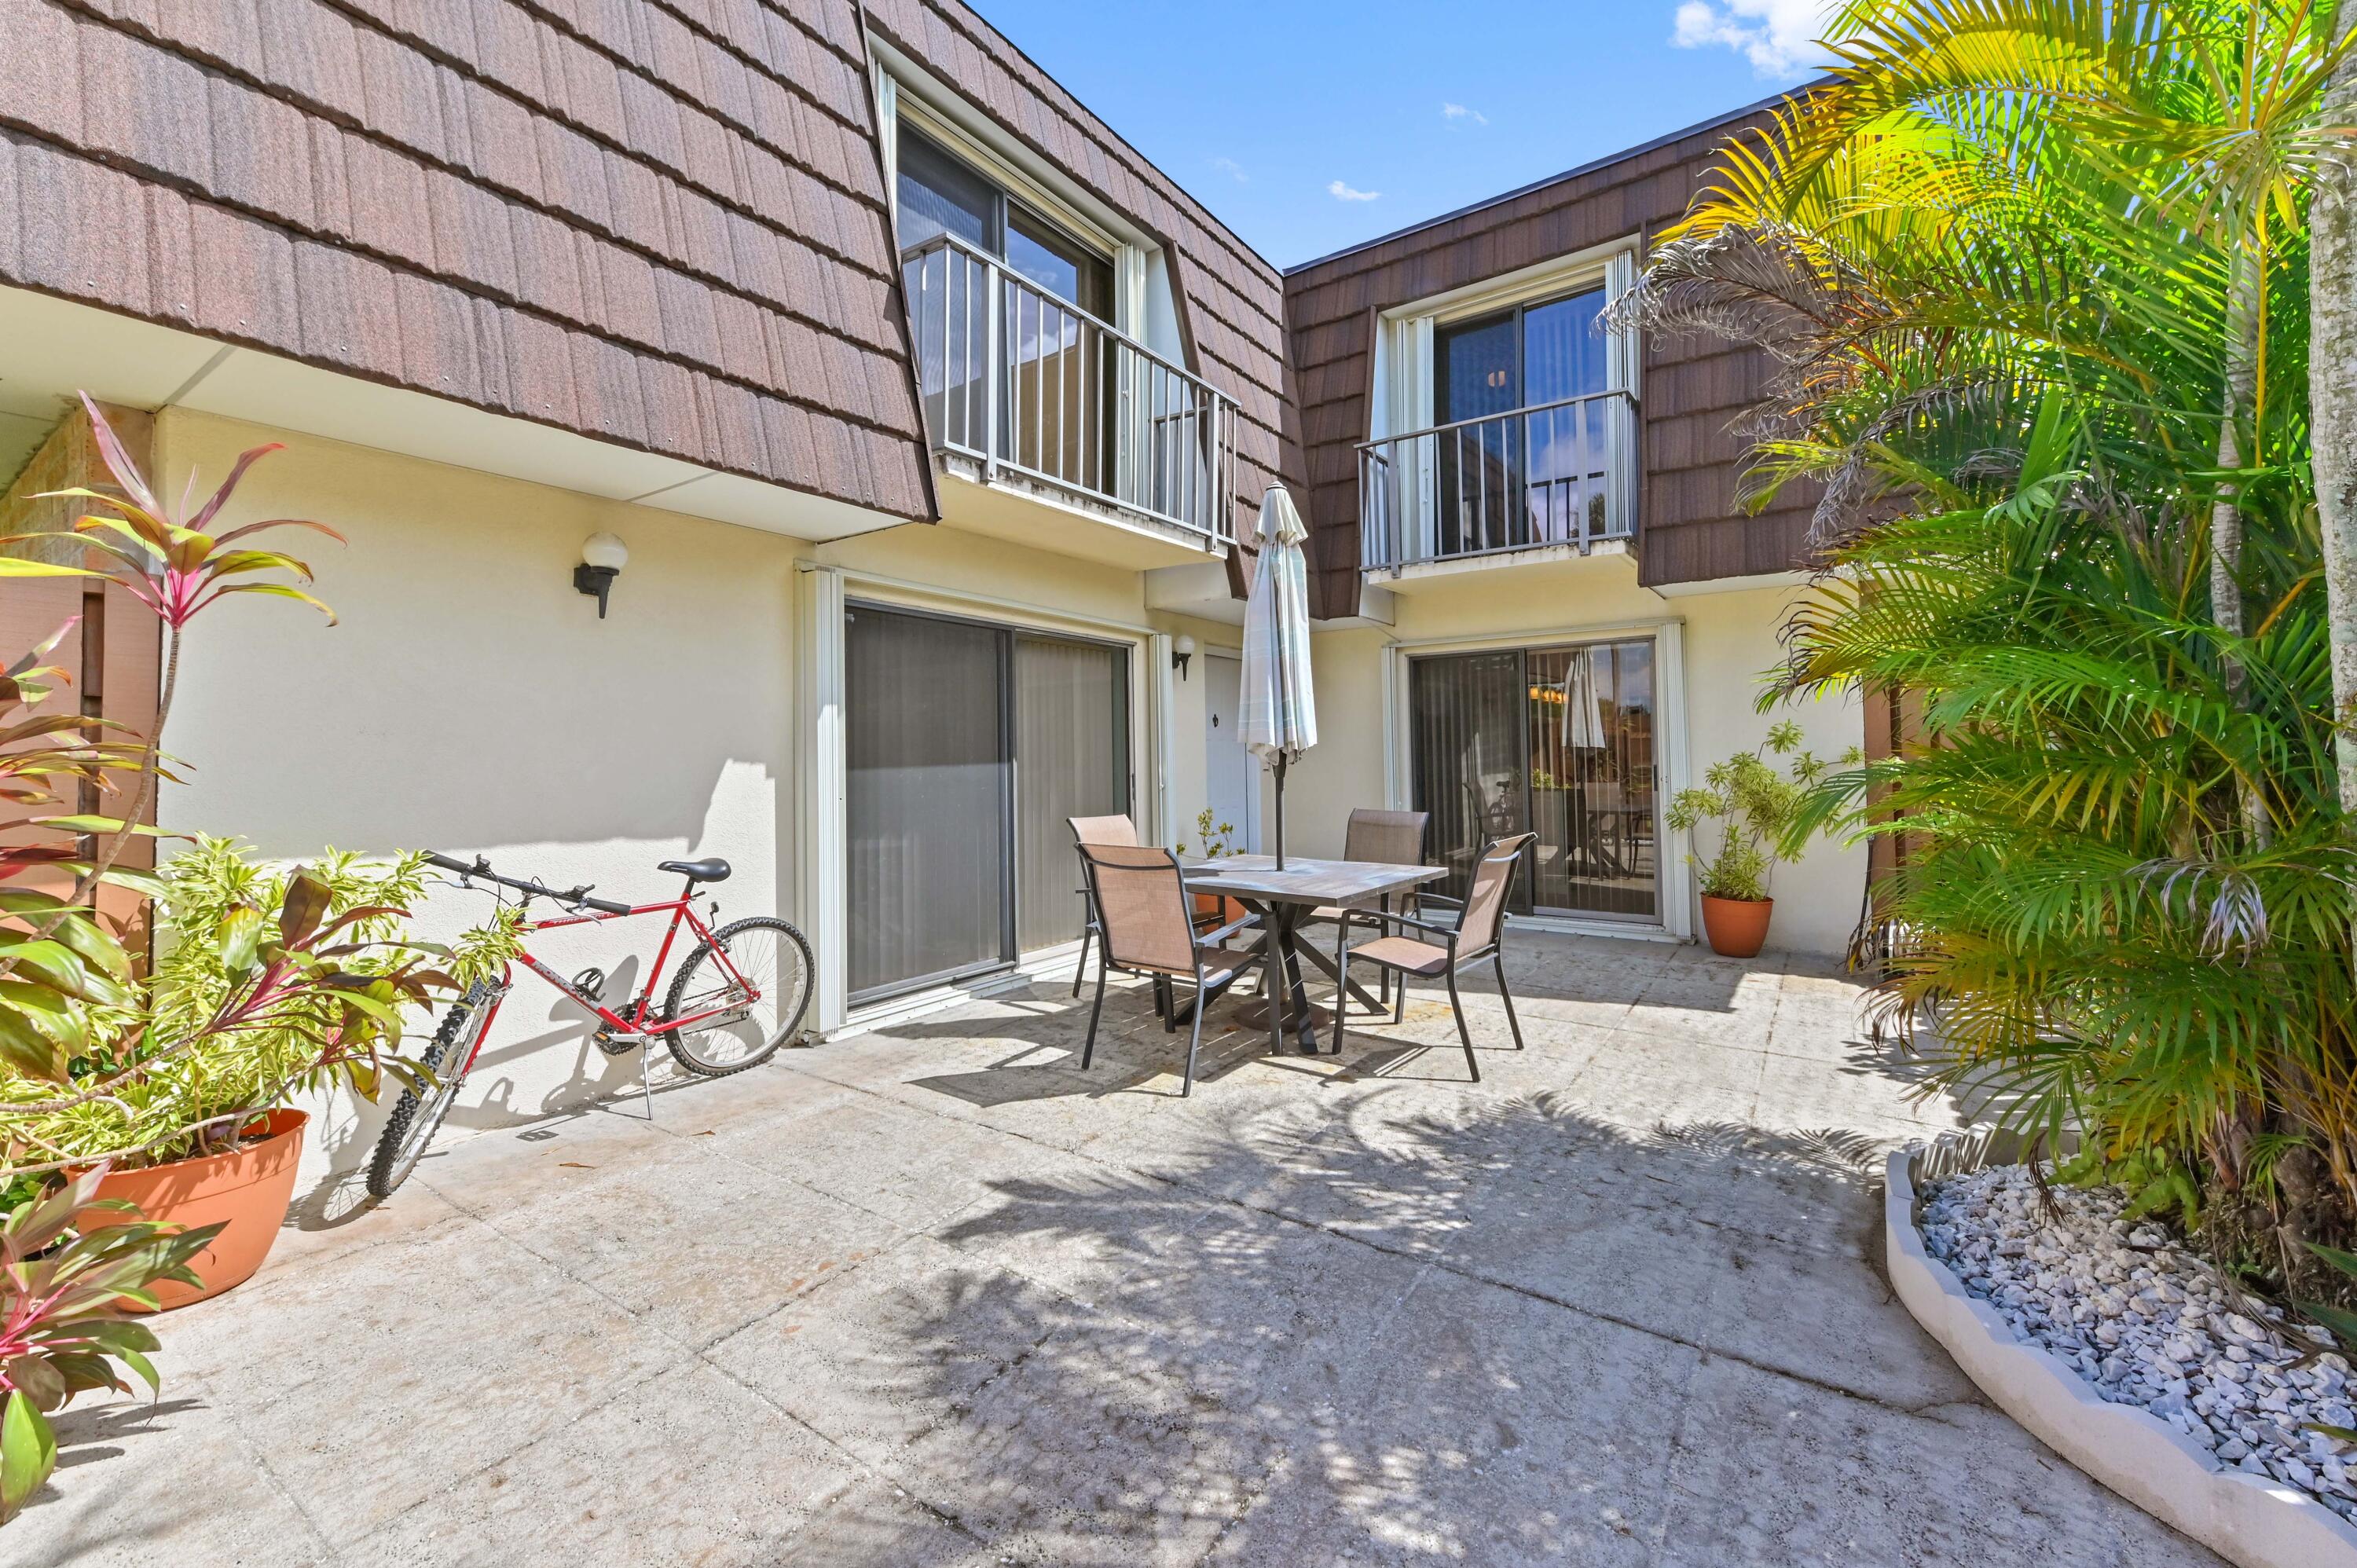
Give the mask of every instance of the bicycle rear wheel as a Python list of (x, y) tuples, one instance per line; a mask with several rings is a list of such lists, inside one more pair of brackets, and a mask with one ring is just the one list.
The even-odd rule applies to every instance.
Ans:
[(677, 972), (667, 997), (664, 1017), (682, 1018), (709, 1013), (715, 1015), (662, 1036), (682, 1068), (703, 1076), (725, 1076), (759, 1065), (795, 1034), (809, 1006), (813, 965), (807, 943), (793, 925), (775, 917), (751, 917), (723, 926), (690, 953)]
[(371, 1194), (380, 1199), (390, 1197), (408, 1176), (448, 1113), (469, 1066), (479, 1038), (490, 1015), (495, 994), (492, 988), (479, 983), (449, 1009), (419, 1062), (436, 1079), (423, 1090), (405, 1089), (385, 1125), (370, 1165), (366, 1184)]

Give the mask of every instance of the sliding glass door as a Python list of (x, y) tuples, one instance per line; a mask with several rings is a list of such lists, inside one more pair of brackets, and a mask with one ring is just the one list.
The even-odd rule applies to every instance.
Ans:
[(1130, 797), (1126, 650), (1117, 646), (1032, 635), (996, 625), (857, 604), (845, 613), (846, 863), (849, 989), (856, 1003), (1005, 967), (1021, 951), (1078, 935), (1082, 920), (1068, 817), (1127, 811)]
[(1427, 843), (1451, 876), (1441, 890), (1462, 898), (1471, 864), (1487, 840), (1528, 831), (1538, 835), (1516, 890), (1520, 911), (1658, 919), (1660, 911), (1652, 643), (1649, 639), (1564, 647), (1504, 650), (1414, 660), (1411, 666), (1411, 777), (1416, 808), (1431, 813)]

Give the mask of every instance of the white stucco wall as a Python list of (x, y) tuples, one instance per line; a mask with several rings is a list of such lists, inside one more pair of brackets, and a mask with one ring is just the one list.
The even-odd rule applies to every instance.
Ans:
[[(157, 420), (157, 468), (176, 487), (191, 467), (217, 479), (244, 447), (278, 438), (288, 446), (254, 467), (226, 523), (293, 514), (328, 522), (349, 544), (285, 531), (277, 545), (310, 561), (339, 625), (284, 599), (228, 599), (199, 620), (189, 636), (168, 744), (190, 764), (189, 780), (160, 800), (164, 826), (239, 834), (273, 857), (301, 858), (327, 845), (375, 852), (414, 847), (488, 855), (498, 868), (634, 900), (671, 895), (679, 884), (652, 869), (662, 858), (716, 854), (732, 861), (734, 876), (715, 890), (725, 916), (792, 909), (780, 825), (791, 820), (791, 581), (798, 543), (780, 536), (176, 410)], [(528, 978), (510, 999), (452, 1122), (480, 1127), (536, 1115), (636, 1083), (636, 1058), (609, 1060), (589, 1045), (579, 1011)], [(631, 550), (606, 621), (569, 581), (584, 537), (613, 531)], [(611, 961), (640, 935), (636, 926), (548, 936), (534, 946), (560, 970)], [(328, 1107), (314, 1144), (344, 1164), (364, 1156), (376, 1116)], [(420, 912), (426, 934), (443, 937), (482, 917), (486, 899), (450, 890)]]
[[(278, 439), (287, 446), (255, 467), (222, 526), (287, 514), (328, 522), (348, 544), (287, 531), (278, 545), (311, 562), (339, 625), (285, 599), (233, 598), (205, 616), (188, 640), (169, 741), (190, 772), (159, 804), (166, 827), (242, 835), (268, 856), (296, 860), (327, 847), (484, 854), (500, 869), (636, 900), (671, 895), (678, 883), (651, 868), (672, 856), (721, 854), (736, 874), (715, 890), (725, 917), (776, 910), (814, 929), (798, 897), (795, 577), (799, 564), (820, 563), (935, 589), (942, 607), (996, 620), (1074, 618), (1220, 641), (1234, 628), (1146, 610), (1141, 575), (940, 527), (908, 526), (827, 546), (177, 409), (157, 423), (156, 468), (176, 488), (191, 468), (217, 479), (246, 447)], [(532, 977), (522, 978), (451, 1120), (455, 1128), (501, 1125), (634, 1090), (638, 1060), (603, 1057), (577, 1009)], [(1170, 687), (1170, 789), (1178, 822), (1189, 822), (1204, 800), (1200, 665)], [(562, 972), (613, 964), (622, 951), (653, 943), (658, 921), (535, 938), (534, 950)], [(603, 529), (621, 536), (631, 553), (604, 622), (569, 580), (584, 538)], [(376, 1108), (323, 1104), (312, 1156), (344, 1167), (364, 1159), (381, 1116)], [(446, 938), (484, 916), (487, 899), (439, 891), (419, 913), (424, 934)], [(1132, 694), (1144, 713), (1156, 674), (1141, 658)], [(1138, 759), (1142, 797), (1153, 762), (1150, 734)]]

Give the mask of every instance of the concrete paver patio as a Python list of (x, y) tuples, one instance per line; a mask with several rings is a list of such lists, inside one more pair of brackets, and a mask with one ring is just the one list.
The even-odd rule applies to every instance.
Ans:
[(1857, 1040), (1850, 983), (1774, 955), (1743, 965), (1670, 945), (1518, 935), (1509, 961), (1529, 1049), (1514, 1053), (1494, 994), (1470, 994), (1485, 1081), (1468, 1085), (1444, 999), (1418, 993), (1404, 1027), (1352, 1031), (1341, 1057), (1274, 1058), (1220, 1006), (1194, 1097), (1176, 1097), (1184, 1036), (1165, 1035), (1136, 986), (1115, 991), (1092, 1072), (1076, 1070), (1087, 1005), (1044, 983), (877, 1035), (789, 1053), (754, 1074), (659, 1094), (651, 1126), (636, 1103), (447, 1143), (381, 1208), (315, 1192), (255, 1282), (164, 1322), (165, 1399), (70, 1412), (56, 1480), (0, 1541), (10, 1564), (280, 1563), (1327, 1564), (1373, 1563), (2188, 1565), (2217, 1561), (2074, 1471), (1988, 1405), (1891, 1297), (1878, 1267), (1878, 1153), (1957, 1122), (1951, 1107), (1906, 1100), (1907, 1066)]

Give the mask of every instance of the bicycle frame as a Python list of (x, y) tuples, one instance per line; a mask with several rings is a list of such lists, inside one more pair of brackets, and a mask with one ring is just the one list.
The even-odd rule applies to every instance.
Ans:
[[(673, 899), (631, 907), (619, 912), (579, 912), (523, 924), (522, 930), (532, 932), (615, 921), (644, 915), (668, 913), (672, 916), (643, 988), (625, 1014), (615, 1012), (526, 950), (519, 950), (517, 959), (570, 1000), (592, 1013), (617, 1034), (652, 1038), (741, 1009), (760, 998), (760, 990), (737, 969), (725, 949), (712, 942), (712, 929), (693, 910), (693, 888)], [(728, 977), (747, 993), (742, 1003), (664, 1020), (650, 1021), (654, 993), (683, 923), (706, 945)], [(461, 1072), (471, 1070), (475, 1058), (490, 1036), (499, 1010), (514, 983), (511, 966), (504, 968)]]

